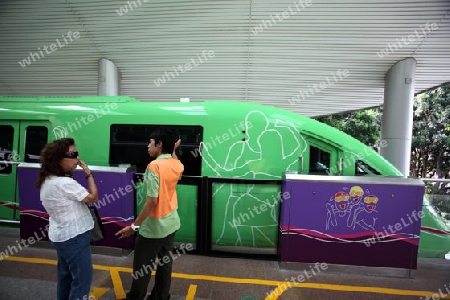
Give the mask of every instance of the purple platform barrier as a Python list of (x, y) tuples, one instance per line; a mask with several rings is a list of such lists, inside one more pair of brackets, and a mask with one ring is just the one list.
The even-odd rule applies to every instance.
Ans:
[(280, 224), (278, 252), (280, 264), (284, 262), (311, 263), (322, 262), (339, 265), (364, 266), (409, 269), (417, 269), (417, 259), (422, 212), (421, 213), (424, 190), (424, 184), (420, 179), (394, 178), (323, 176), (291, 174), (284, 174), (282, 185), (283, 198), (280, 209)]
[[(119, 240), (114, 234), (125, 226), (131, 224), (135, 218), (135, 187), (133, 181), (134, 169), (125, 167), (110, 167), (90, 166), (90, 170), (94, 176), (98, 188), (99, 200), (96, 205), (104, 227), (106, 232), (106, 237), (102, 241), (92, 242), (92, 245), (118, 248), (125, 249), (132, 249), (134, 246), (134, 236)], [(48, 222), (49, 217), (41, 203), (38, 190), (34, 187), (38, 174), (40, 168), (40, 164), (27, 163), (21, 163), (18, 167), (18, 178), (20, 213), (20, 235), (22, 239), (28, 239), (32, 238), (38, 241), (48, 241)], [(87, 182), (81, 169), (74, 170), (74, 175), (78, 182), (87, 188)]]

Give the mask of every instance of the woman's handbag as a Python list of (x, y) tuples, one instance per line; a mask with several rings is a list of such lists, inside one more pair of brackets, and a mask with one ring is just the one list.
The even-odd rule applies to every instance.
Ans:
[(101, 219), (95, 206), (96, 205), (87, 205), (88, 207), (94, 222), (94, 228), (92, 229), (92, 233), (91, 240), (94, 241), (98, 241), (105, 238), (105, 233)]

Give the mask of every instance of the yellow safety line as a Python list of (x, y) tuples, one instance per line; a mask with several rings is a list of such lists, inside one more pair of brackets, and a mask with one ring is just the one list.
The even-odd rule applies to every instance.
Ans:
[(282, 290), (282, 288), (280, 286), (278, 287), (271, 292), (264, 300), (277, 300), (280, 295), (286, 290), (288, 289)]
[[(263, 300), (276, 300), (286, 291), (294, 287), (319, 289), (340, 291), (359, 292), (364, 292), (395, 295), (406, 296), (406, 295), (431, 297), (434, 295), (439, 295), (438, 293), (434, 293), (425, 291), (403, 290), (399, 289), (384, 288), (374, 287), (352, 286), (339, 285), (325, 284), (307, 284), (287, 282), (281, 282), (276, 289), (272, 290), (271, 293)], [(446, 294), (440, 298), (438, 299), (450, 299), (450, 294)]]
[(41, 264), (46, 264), (57, 265), (57, 260), (48, 259), (34, 258), (28, 258), (22, 257), (11, 256), (7, 257), (4, 257), (3, 260), (17, 261), (21, 262), (25, 262)]
[(197, 286), (198, 285), (190, 284), (188, 292), (186, 296), (185, 300), (194, 300), (195, 294), (196, 294)]
[[(283, 284), (298, 288), (305, 288), (355, 292), (364, 292), (384, 294), (399, 295), (422, 296), (431, 296), (438, 293), (434, 292), (413, 290), (407, 290), (388, 288), (361, 286), (338, 285), (334, 284), (310, 283), (294, 283), (283, 281), (267, 280), (225, 277), (205, 275), (199, 275), (179, 273), (172, 273), (172, 277), (186, 279), (211, 281), (231, 283), (242, 284), (251, 284), (277, 286)], [(10, 257), (3, 258), (5, 260), (56, 265), (57, 261), (56, 260), (33, 258), (15, 257)], [(102, 265), (94, 265), (94, 269), (105, 270), (115, 269), (116, 277), (119, 271), (123, 272), (132, 273), (132, 269), (130, 268), (106, 266)], [(450, 299), (450, 295), (446, 295), (445, 297), (441, 297), (441, 299)], [(121, 282), (120, 277), (117, 279)]]
[[(360, 286), (337, 285), (333, 284), (309, 283), (294, 283), (285, 281), (263, 280), (257, 279), (235, 278), (204, 275), (198, 275), (178, 273), (173, 273), (173, 277), (178, 278), (197, 280), (204, 280), (220, 282), (243, 284), (250, 284), (280, 286), (284, 285), (294, 287), (302, 288), (323, 289), (341, 291), (360, 292), (364, 292), (399, 295), (408, 295), (429, 296), (435, 294), (435, 293), (424, 291), (418, 291), (376, 287)], [(449, 296), (440, 299), (450, 299), (450, 294)]]
[(111, 288), (99, 288), (95, 287), (94, 286), (93, 291), (94, 292), (90, 293), (91, 298), (93, 295), (94, 299), (99, 299)]
[(97, 270), (110, 271), (111, 268), (113, 268), (118, 271), (121, 272), (132, 273), (132, 268), (120, 267), (113, 266), (109, 266), (93, 264), (93, 268)]
[(126, 298), (125, 291), (124, 292), (122, 281), (120, 277), (119, 271), (115, 267), (111, 267), (110, 270), (110, 274), (113, 284), (115, 295), (116, 299), (124, 299)]

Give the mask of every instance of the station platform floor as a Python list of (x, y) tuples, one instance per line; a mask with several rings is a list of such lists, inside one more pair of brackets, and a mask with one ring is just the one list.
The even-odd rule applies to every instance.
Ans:
[[(302, 270), (289, 270), (281, 269), (277, 261), (245, 258), (203, 256), (186, 253), (174, 259), (171, 291), (172, 299), (201, 300), (233, 300), (308, 299), (333, 300), (346, 299), (350, 300), (363, 299), (450, 299), (450, 260), (418, 258), (418, 268), (412, 272), (411, 276), (400, 277), (395, 273), (385, 272), (371, 275), (371, 268), (366, 268), (364, 272), (357, 273), (347, 268), (332, 269), (315, 268), (314, 263)], [(45, 300), (56, 299), (56, 252), (48, 242), (41, 242), (15, 251), (13, 247), (20, 241), (18, 228), (2, 227), (0, 235), (0, 253), (9, 254), (0, 258), (0, 300), (31, 299)], [(94, 277), (90, 300), (124, 299), (126, 291), (131, 285), (133, 252), (123, 256), (122, 252), (108, 253), (98, 247), (93, 247)], [(148, 290), (153, 286), (153, 275)], [(304, 281), (300, 282), (300, 275), (304, 275)], [(380, 255), (389, 255), (389, 253), (380, 253)], [(309, 269), (315, 270), (314, 275)]]

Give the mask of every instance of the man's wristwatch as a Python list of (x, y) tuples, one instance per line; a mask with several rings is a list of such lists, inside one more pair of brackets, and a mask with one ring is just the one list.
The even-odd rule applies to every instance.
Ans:
[(135, 226), (134, 222), (133, 224), (132, 222), (131, 227), (133, 231), (138, 231), (140, 227), (141, 226)]

